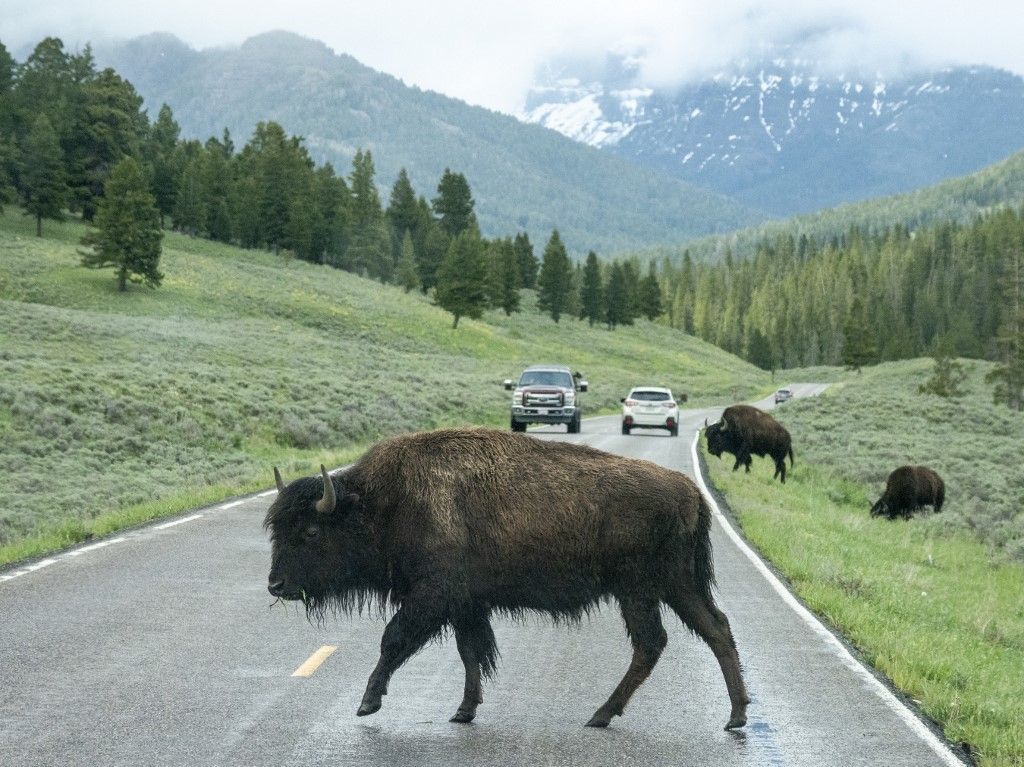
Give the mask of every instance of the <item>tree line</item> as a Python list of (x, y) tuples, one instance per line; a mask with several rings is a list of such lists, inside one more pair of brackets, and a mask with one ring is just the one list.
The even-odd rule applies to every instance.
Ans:
[(880, 361), (910, 358), (937, 353), (994, 360), (1019, 370), (1010, 389), (1020, 398), (1024, 317), (1021, 310), (1023, 270), (1019, 267), (1024, 249), (1024, 211), (1005, 207), (966, 224), (942, 223), (912, 231), (900, 225), (876, 233), (854, 227), (841, 236), (818, 238), (785, 234), (760, 242), (751, 258), (736, 260), (729, 254), (718, 264), (698, 263), (687, 252), (679, 264), (664, 260), (659, 274), (670, 325), (703, 338), (766, 369), (845, 364), (854, 368)]

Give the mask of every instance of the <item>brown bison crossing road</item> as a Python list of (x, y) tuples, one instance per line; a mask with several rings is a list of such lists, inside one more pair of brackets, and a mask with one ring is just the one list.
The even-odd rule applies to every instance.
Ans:
[[(369, 719), (354, 717), (368, 673), (377, 659), (382, 621), (369, 617), (332, 620), (323, 628), (311, 627), (292, 609), (270, 608), (265, 586), (270, 549), (261, 525), (268, 495), (181, 516), (181, 524), (153, 526), (121, 536), (125, 539), (0, 583), (0, 765), (452, 765), (467, 764), (766, 765), (932, 765), (950, 763), (919, 735), (789, 607), (716, 522), (713, 534), (721, 605), (730, 617), (753, 700), (748, 727), (735, 733), (721, 731), (730, 706), (712, 653), (667, 614), (669, 642), (659, 664), (625, 712), (607, 731), (582, 726), (617, 683), (632, 654), (616, 609), (605, 609), (578, 628), (556, 628), (539, 619), (520, 624), (495, 619), (494, 626), (502, 656), (498, 677), (487, 685), (474, 725), (447, 722), (462, 693), (463, 668), (452, 642), (430, 646), (396, 674), (381, 711)], [(533, 432), (542, 439), (569, 439), (692, 473), (690, 445), (694, 429), (719, 411), (684, 411), (679, 439), (655, 432), (622, 437), (617, 417), (589, 419), (578, 436), (552, 429)], [(338, 647), (307, 679), (290, 675), (323, 644)], [(795, 386), (797, 396), (821, 389)]]

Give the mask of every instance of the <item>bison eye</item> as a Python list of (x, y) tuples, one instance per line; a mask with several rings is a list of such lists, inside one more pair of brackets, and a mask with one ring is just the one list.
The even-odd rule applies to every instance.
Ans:
[(321, 529), (318, 525), (310, 525), (305, 528), (303, 532), (304, 538), (308, 540), (316, 538), (320, 535)]

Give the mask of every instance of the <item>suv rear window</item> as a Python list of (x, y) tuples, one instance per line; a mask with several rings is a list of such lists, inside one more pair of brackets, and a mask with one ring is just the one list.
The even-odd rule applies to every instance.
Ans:
[(665, 401), (670, 399), (669, 393), (658, 391), (651, 391), (639, 390), (631, 393), (629, 398), (640, 401)]
[(558, 371), (528, 371), (523, 373), (519, 382), (519, 386), (556, 386), (569, 389), (574, 387), (574, 382), (572, 377), (569, 373)]

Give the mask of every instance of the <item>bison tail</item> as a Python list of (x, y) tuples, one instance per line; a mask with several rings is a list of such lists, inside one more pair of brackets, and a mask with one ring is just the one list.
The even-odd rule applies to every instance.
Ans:
[(711, 511), (705, 499), (701, 496), (700, 501), (701, 505), (697, 529), (694, 537), (693, 574), (694, 586), (707, 605), (714, 605), (712, 590), (715, 582), (713, 555), (710, 537), (711, 519)]
[(792, 468), (794, 461), (794, 453), (792, 448), (791, 445), (788, 449), (788, 455), (790, 462), (790, 468)]

